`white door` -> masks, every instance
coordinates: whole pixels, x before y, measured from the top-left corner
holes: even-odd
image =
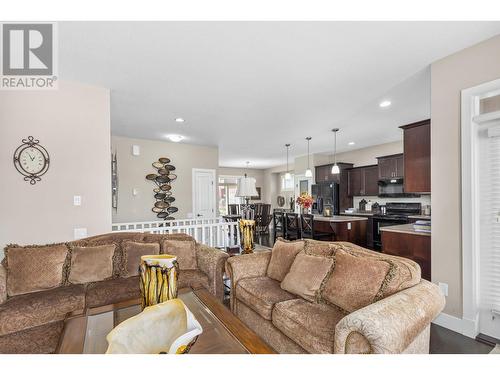
[[[195,218],[210,218],[216,216],[215,193],[215,177],[216,173],[215,170],[209,169],[193,169],[192,175],[193,183],[193,214]]]

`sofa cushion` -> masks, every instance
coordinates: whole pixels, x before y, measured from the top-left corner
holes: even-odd
[[[381,298],[384,298],[402,290],[409,288],[418,284],[421,280],[421,270],[419,265],[415,262],[407,258],[389,255],[366,249],[357,245],[347,242],[335,242],[330,244],[334,251],[340,249],[357,256],[373,259],[380,259],[385,260],[392,265],[390,273],[387,278],[385,287],[383,288]]]
[[[160,251],[160,247],[159,243],[150,243],[130,241],[127,240],[122,242],[122,255],[123,267],[121,275],[125,277],[136,276],[139,274],[139,267],[142,255],[157,255]]]
[[[174,239],[167,239],[162,242],[162,254],[168,254],[177,256],[177,261],[178,261],[180,270],[193,270],[197,269],[197,264],[195,248],[196,243],[191,237],[187,237],[183,239],[179,237],[180,238]]]
[[[63,330],[64,321],[60,320],[55,322],[13,333],[6,335],[0,336],[0,354],[51,354],[55,352],[61,335]]]
[[[288,241],[281,238],[278,238],[273,247],[271,257],[267,271],[267,276],[273,279],[281,282],[289,271],[292,264],[297,254],[304,249],[304,240]]]
[[[58,244],[56,245],[19,247],[15,245],[8,246],[5,250],[5,264],[7,271],[7,294],[9,297],[22,294],[52,289],[61,286],[65,281],[63,277],[64,264],[66,260],[68,252],[68,247],[64,244]]]
[[[271,320],[273,307],[276,303],[297,298],[293,294],[289,293],[281,288],[279,282],[268,277],[256,277],[243,279],[238,282],[236,288],[236,298],[260,315],[263,319]]]
[[[177,284],[179,289],[187,287],[196,287],[201,286],[210,291],[209,284],[209,280],[206,274],[199,270],[182,270],[179,272]]]
[[[334,345],[335,325],[346,315],[337,308],[322,304],[311,303],[302,299],[294,299],[289,301],[281,302],[276,304],[272,314],[272,322],[279,330],[310,353],[333,353]]]
[[[291,267],[289,272],[281,283],[281,288],[291,293],[298,295],[307,300],[312,302],[316,300],[316,295],[320,288],[323,281],[327,276],[333,267],[334,261],[333,257],[326,257],[306,254],[305,252],[301,252],[296,257]]]
[[[71,246],[71,264],[68,279],[69,283],[74,284],[81,284],[100,281],[112,278],[114,274],[113,269],[113,260],[117,246],[114,244],[106,244],[107,245],[84,246]]]
[[[90,284],[87,289],[86,298],[86,305],[89,307],[93,307],[105,305],[136,298],[140,298],[140,283],[139,276],[133,276],[135,277],[123,278],[119,278],[102,281]]]
[[[387,260],[357,256],[353,255],[340,249],[335,252],[335,266],[331,274],[324,284],[320,292],[322,300],[335,305],[349,312],[352,312],[370,304],[381,298],[383,286],[387,276],[391,268],[391,264]]]
[[[51,290],[21,295],[13,297],[0,306],[0,336],[64,319],[67,313],[84,308],[85,290],[83,286],[78,285],[61,287]]]

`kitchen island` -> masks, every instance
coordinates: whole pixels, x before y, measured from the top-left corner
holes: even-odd
[[[315,233],[326,233],[330,234],[330,241],[344,241],[354,243],[360,246],[366,247],[366,235],[368,218],[364,217],[355,216],[335,215],[330,217],[326,217],[321,215],[314,215],[314,229]]]
[[[415,231],[413,224],[404,224],[400,225],[380,227],[382,246],[382,252],[387,254],[405,257],[410,259],[419,264],[421,268],[422,278],[431,281],[431,233],[418,231]]]

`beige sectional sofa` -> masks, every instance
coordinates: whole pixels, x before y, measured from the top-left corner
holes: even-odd
[[[420,278],[420,267],[413,261],[368,250],[350,243],[340,242],[322,242],[311,240],[289,242],[279,239],[272,250],[229,258],[226,264],[226,272],[231,280],[231,310],[279,353],[429,353],[430,322],[444,309],[445,301],[437,286]]]
[[[224,265],[228,255],[222,251],[196,243],[192,237],[182,234],[163,235],[136,233],[111,233],[68,243],[39,246],[28,246],[8,245],[5,250],[5,257],[0,268],[0,353],[51,353],[55,351],[61,334],[65,317],[69,312],[82,311],[86,307],[100,306],[140,296],[138,268],[141,254],[167,253],[177,255],[180,269],[178,287],[201,285],[222,300],[224,294],[223,277]]]

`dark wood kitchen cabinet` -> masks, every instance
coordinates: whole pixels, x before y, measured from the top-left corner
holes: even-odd
[[[376,165],[369,166],[359,167],[348,170],[348,196],[374,196],[378,195],[378,166]]]
[[[376,158],[378,159],[378,175],[379,179],[384,179],[403,178],[405,169],[404,166],[404,158],[403,154],[396,154],[394,155],[390,155]]]
[[[430,119],[402,126],[404,137],[404,167],[406,172],[404,182],[404,191],[408,193],[431,193],[431,144]]]

